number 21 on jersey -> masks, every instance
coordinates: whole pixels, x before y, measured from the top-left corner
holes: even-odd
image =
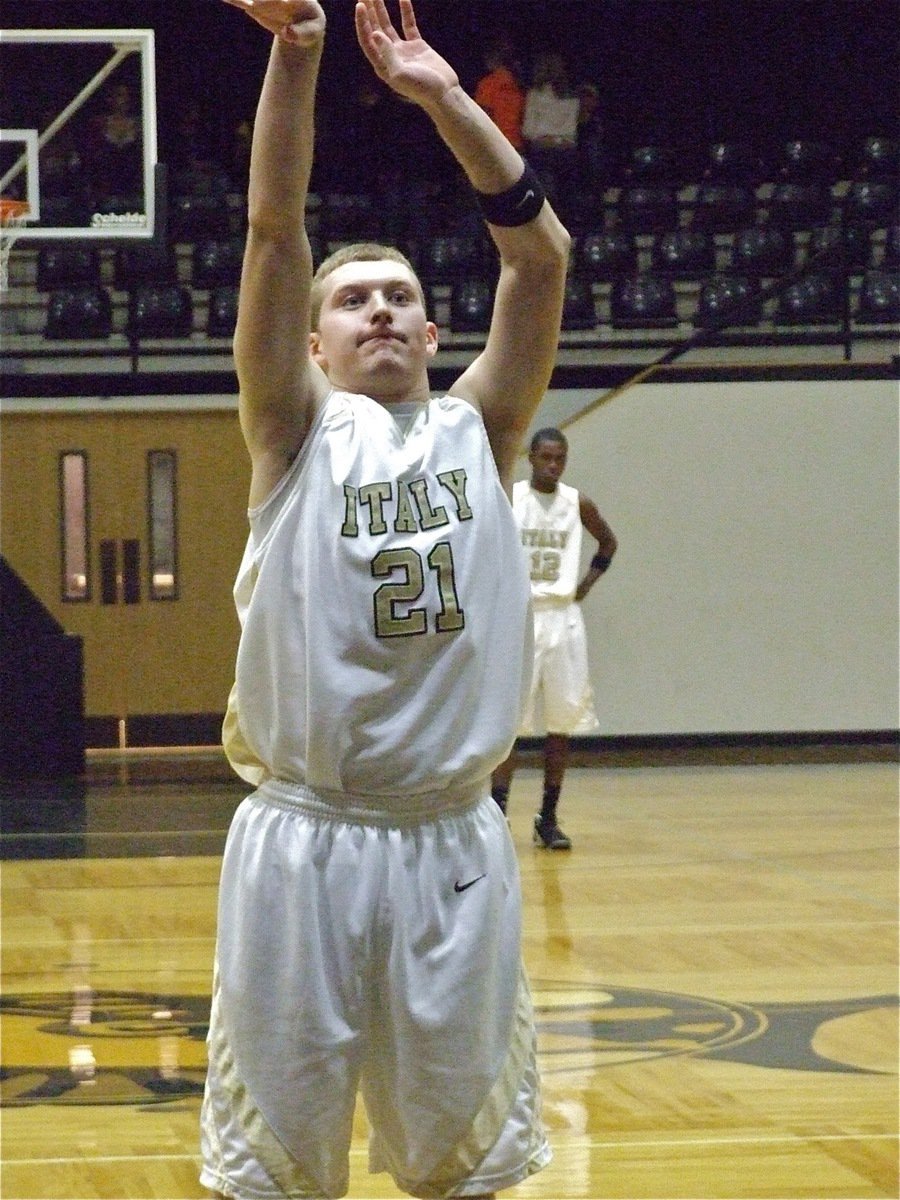
[[[440,608],[434,616],[435,631],[441,633],[458,631],[464,627],[465,619],[457,594],[452,550],[449,542],[443,541],[435,544],[424,560],[418,551],[408,546],[381,550],[370,563],[373,578],[389,578],[374,592],[374,618],[376,635],[381,638],[423,635],[428,632],[429,615],[427,607],[415,605],[425,591],[429,571],[436,579]]]

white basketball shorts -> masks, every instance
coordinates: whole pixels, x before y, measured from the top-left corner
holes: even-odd
[[[402,1190],[419,1197],[466,1196],[510,1187],[545,1165],[551,1156],[541,1122],[531,1000],[521,964],[519,871],[507,826],[485,786],[437,812],[373,810],[349,797],[323,799],[302,787],[269,781],[240,805],[228,836],[220,886],[216,968],[208,1045],[209,1069],[201,1116],[202,1184],[237,1200],[344,1196],[348,1186],[348,1159],[356,1094],[361,1090],[371,1131],[368,1168],[389,1172]]]
[[[526,736],[546,732],[572,735],[592,733],[599,728],[588,670],[587,641],[581,604],[574,602],[556,606],[534,607],[535,648],[531,686],[518,733]]]

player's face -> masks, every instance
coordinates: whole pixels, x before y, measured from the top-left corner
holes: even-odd
[[[347,263],[333,271],[325,280],[318,330],[310,335],[311,356],[323,368],[334,386],[380,399],[401,399],[427,384],[427,365],[437,348],[437,328],[427,319],[420,285],[406,265],[389,260]]]
[[[554,490],[566,467],[567,455],[567,447],[562,443],[550,440],[541,440],[529,454],[532,473],[531,483],[537,490],[550,492]]]

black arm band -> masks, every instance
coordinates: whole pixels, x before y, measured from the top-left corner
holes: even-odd
[[[545,201],[545,194],[540,182],[530,166],[526,162],[523,174],[517,183],[505,191],[497,194],[488,194],[476,191],[475,195],[483,216],[488,223],[501,227],[516,227],[530,222],[538,215]]]
[[[590,564],[591,568],[602,573],[607,570],[611,563],[611,557],[606,556],[598,552],[591,560]]]

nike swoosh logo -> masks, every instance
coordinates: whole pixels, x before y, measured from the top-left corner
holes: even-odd
[[[516,204],[515,208],[521,207],[530,200],[534,198],[535,194],[534,190],[529,188],[521,199]]]
[[[482,879],[486,877],[486,873],[482,873],[482,874],[464,883],[456,881],[454,885],[454,891],[457,893],[462,893]]]

